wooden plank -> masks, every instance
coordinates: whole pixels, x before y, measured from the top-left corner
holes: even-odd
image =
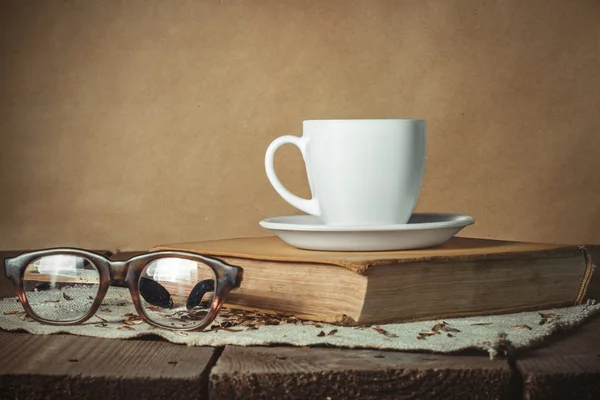
[[[29,399],[33,398],[56,399],[127,399],[206,398],[208,369],[215,353],[214,348],[200,347],[189,347],[156,340],[110,340],[70,335],[37,336],[23,333],[16,333],[0,331],[0,352],[3,360],[0,364],[0,393],[7,398]]]
[[[516,362],[516,366],[523,379],[523,391],[525,399],[600,399],[600,335],[600,316],[596,316],[585,323],[574,332],[560,335],[544,346],[522,354]]]
[[[492,399],[520,397],[513,382],[513,373],[505,360],[490,360],[479,355],[471,356],[464,355],[458,356],[342,349],[279,347],[247,347],[227,346],[211,372],[209,386],[211,399],[270,398],[276,399],[289,398],[325,398],[340,399],[352,398],[371,399]]]

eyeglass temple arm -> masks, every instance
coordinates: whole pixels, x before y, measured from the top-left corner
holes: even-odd
[[[139,290],[141,295],[150,304],[164,308],[172,308],[173,304],[173,301],[171,296],[167,289],[159,283],[147,277],[143,277],[140,279]],[[214,281],[211,279],[207,279],[197,283],[189,294],[186,306],[189,309],[199,305],[202,299],[207,292],[214,292]]]
[[[207,292],[214,292],[214,280],[210,279],[206,279],[197,283],[189,294],[186,306],[187,309],[191,309],[199,305],[202,299]]]
[[[145,277],[141,277],[139,283],[139,291],[144,300],[153,305],[163,308],[172,308],[173,304],[173,300],[168,290],[163,286],[159,283],[152,279]]]

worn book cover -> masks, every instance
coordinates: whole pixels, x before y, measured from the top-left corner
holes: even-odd
[[[240,288],[229,295],[227,306],[294,315],[299,317],[322,321],[348,323],[387,323],[449,317],[505,313],[566,306],[580,303],[585,298],[587,287],[593,273],[593,264],[584,246],[518,242],[456,237],[436,248],[402,251],[376,252],[328,252],[297,249],[272,236],[265,236],[169,244],[155,246],[152,250],[183,250],[216,257],[244,268],[244,279]]]

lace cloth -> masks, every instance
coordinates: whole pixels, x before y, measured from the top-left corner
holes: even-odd
[[[248,346],[276,344],[298,346],[325,345],[337,347],[421,351],[448,353],[470,349],[488,352],[491,358],[509,348],[520,349],[536,345],[560,330],[574,329],[585,320],[600,311],[600,305],[593,301],[577,306],[532,312],[405,323],[351,327],[308,321],[302,321],[292,317],[272,316],[256,313],[224,309],[210,327],[202,332],[179,332],[153,327],[138,319],[127,288],[111,287],[97,315],[80,326],[53,326],[38,323],[27,317],[16,297],[0,300],[0,328],[10,331],[20,330],[39,335],[62,333],[111,339],[125,339],[151,335],[159,336],[171,342],[193,346],[218,346],[231,345]]]

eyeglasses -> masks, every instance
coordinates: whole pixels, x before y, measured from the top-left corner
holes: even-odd
[[[154,326],[176,330],[202,330],[214,320],[230,291],[240,286],[244,272],[240,267],[229,265],[221,260],[192,253],[173,251],[158,251],[135,256],[126,261],[111,261],[106,256],[82,249],[66,248],[57,248],[28,252],[5,260],[5,276],[15,284],[20,302],[28,315],[38,322],[54,325],[74,325],[83,323],[93,316],[102,304],[111,285],[111,292],[127,296],[127,287],[136,310],[142,320]]]

